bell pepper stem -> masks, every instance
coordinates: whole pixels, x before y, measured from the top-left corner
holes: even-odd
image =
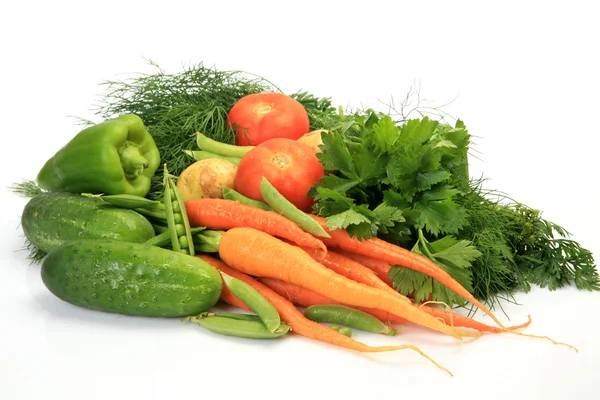
[[[136,177],[142,173],[144,169],[148,167],[149,161],[144,157],[141,154],[139,146],[129,142],[123,145],[119,150],[119,153],[123,169],[126,175]]]

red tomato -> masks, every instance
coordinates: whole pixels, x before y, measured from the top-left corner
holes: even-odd
[[[242,146],[257,145],[271,138],[285,138],[295,140],[308,133],[310,125],[308,115],[303,105],[294,99],[284,94],[267,92],[248,95],[243,97],[235,103],[228,114],[229,122],[237,131],[236,144]]]
[[[260,191],[260,183],[264,176],[283,196],[301,210],[310,213],[314,200],[306,194],[317,181],[324,175],[324,171],[315,153],[310,146],[293,140],[277,138],[265,141],[247,153],[242,159],[238,167],[235,179],[235,185],[236,191],[254,200],[263,201]]]

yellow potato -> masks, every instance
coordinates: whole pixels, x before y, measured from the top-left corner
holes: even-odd
[[[221,189],[225,186],[235,190],[235,177],[237,170],[237,166],[231,162],[227,160],[216,158],[199,160],[187,167],[179,176],[177,182],[177,187],[184,201],[201,198],[222,198],[223,194]]]

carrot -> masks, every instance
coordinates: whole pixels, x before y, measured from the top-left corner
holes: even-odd
[[[531,317],[529,316],[527,321],[519,325],[506,327],[501,324],[501,328],[491,330],[492,327],[466,317],[438,308],[429,307],[427,308],[422,308],[424,311],[442,320],[451,325],[467,327],[483,331],[494,332],[508,332],[517,335],[535,338],[545,339],[555,344],[564,345],[578,351],[576,348],[566,343],[556,341],[546,336],[542,336],[515,332],[515,330],[528,326],[531,322]],[[387,275],[392,265],[388,261],[374,258],[364,255],[351,252],[353,251],[338,250],[337,252],[354,260],[382,275]],[[383,318],[381,314],[375,315],[381,319]],[[422,305],[418,307],[427,307]]]
[[[392,266],[390,263],[365,256],[348,251],[337,249],[336,252],[355,261],[368,268],[372,270],[378,277],[384,281],[391,287],[393,287],[393,283],[389,279],[389,271]]]
[[[250,227],[267,233],[271,235],[287,239],[301,246],[321,249],[325,254],[327,249],[321,240],[304,231],[296,224],[285,217],[273,211],[269,211],[243,204],[238,201],[215,198],[204,198],[185,201],[185,207],[191,227],[203,226],[210,229],[225,230],[236,227]]]
[[[269,278],[259,278],[259,281],[293,303],[303,307],[308,307],[314,305],[327,304],[331,304],[335,303],[332,299],[301,287],[275,279]],[[443,320],[446,324],[474,329],[478,331],[494,333],[500,333],[504,331],[500,328],[487,325],[467,317],[448,311],[432,307],[412,304],[427,313]],[[386,321],[393,324],[406,324],[411,322],[403,318],[385,311],[371,308],[357,307],[360,310],[370,314],[385,322]],[[518,326],[510,327],[511,330],[527,327],[530,323],[531,319],[526,323]]]
[[[473,332],[463,331],[447,325],[435,318],[414,307],[409,303],[388,292],[359,283],[338,274],[319,263],[299,247],[293,246],[263,232],[250,228],[234,228],[225,232],[220,240],[219,253],[222,260],[229,266],[247,274],[257,277],[269,277],[283,280],[327,296],[340,304],[344,304],[352,307],[356,306],[381,309],[403,317],[413,322],[460,339],[464,336],[473,336]]]
[[[479,308],[489,316],[503,329],[507,329],[492,312],[445,271],[429,259],[411,251],[384,241],[375,237],[369,239],[361,240],[350,236],[346,230],[337,229],[332,231],[327,228],[326,220],[324,218],[311,214],[314,219],[321,223],[326,232],[330,234],[331,238],[322,238],[323,243],[328,247],[337,248],[360,255],[366,256],[395,265],[400,265],[423,273],[435,279],[454,292]]]
[[[250,285],[270,301],[280,314],[281,320],[290,325],[291,331],[300,335],[360,352],[384,352],[397,350],[408,349],[415,351],[441,369],[452,375],[450,371],[439,364],[415,346],[411,345],[387,346],[383,346],[373,347],[357,341],[334,330],[328,327],[312,321],[306,318],[292,303],[252,277],[230,267],[225,263],[215,258],[205,255],[198,256],[221,271]]]
[[[338,253],[329,250],[323,258],[322,252],[307,248],[302,249],[326,267],[337,273],[355,281],[372,287],[381,289],[410,302],[409,299],[398,292],[378,277],[374,271],[364,266],[350,258]]]
[[[313,305],[330,304],[336,304],[333,300],[326,296],[290,283],[277,279],[264,277],[257,280],[294,304],[303,307],[308,307]]]

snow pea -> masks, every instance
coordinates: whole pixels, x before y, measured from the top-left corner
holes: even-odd
[[[351,337],[352,335],[352,330],[348,327],[342,327],[337,331],[342,334],[346,336]]]
[[[271,339],[280,337],[289,332],[290,328],[287,324],[282,323],[272,332],[260,321],[256,321],[244,319],[233,318],[225,316],[215,315],[193,317],[190,319],[191,321],[206,328],[212,332],[222,335],[256,339]]]
[[[252,199],[245,196],[231,188],[224,186],[222,190],[223,192],[223,198],[229,200],[233,200],[241,202],[239,203],[270,211],[273,209],[267,204],[263,202]]]
[[[194,159],[194,160],[199,161],[205,159],[212,159],[217,158],[229,161],[238,166],[241,161],[241,157],[231,157],[225,156],[215,153],[199,150],[201,151],[188,150],[184,150],[184,153],[188,155]]]
[[[147,198],[140,196],[128,194],[109,195],[85,193],[82,193],[82,196],[93,198],[99,198],[102,200],[121,208],[134,209],[141,208],[147,210],[164,210],[164,205],[159,201],[151,200]]]
[[[164,169],[164,193],[163,202],[166,214],[166,219],[171,239],[172,250],[191,255],[195,255],[194,243],[190,226],[185,209],[184,201],[170,175],[165,164]],[[176,228],[180,223],[185,228],[182,235]]]
[[[322,322],[338,324],[368,332],[377,333],[393,336],[398,332],[377,318],[365,312],[346,306],[334,304],[325,304],[321,305],[308,306],[304,312],[305,317],[316,322]]]
[[[234,295],[237,297],[253,311],[258,315],[268,330],[273,333],[277,330],[281,322],[279,314],[273,305],[261,294],[255,289],[246,283],[240,280],[221,272],[224,282]]]
[[[329,238],[331,237],[316,220],[315,220],[298,208],[283,196],[267,179],[263,177],[260,186],[260,191],[262,196],[265,201],[272,209],[295,223],[305,231],[314,235]]]
[[[200,150],[205,151],[227,157],[244,158],[242,157],[256,146],[240,146],[223,143],[209,138],[198,131],[195,135],[196,135],[196,141],[197,145]]]

